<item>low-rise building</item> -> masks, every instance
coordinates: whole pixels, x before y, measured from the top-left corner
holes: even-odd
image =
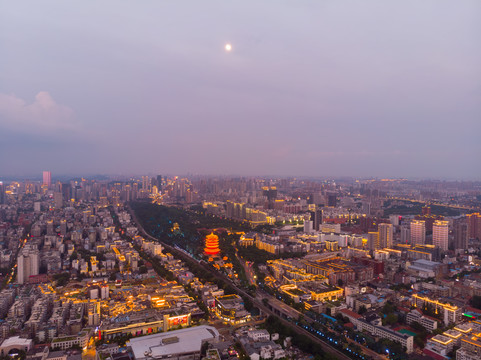
[[[90,338],[90,335],[88,331],[81,331],[78,335],[57,337],[52,340],[51,346],[53,349],[57,349],[64,350],[69,349],[75,346],[79,346],[82,349],[86,347]]]
[[[410,325],[414,322],[416,322],[420,324],[430,332],[434,331],[437,327],[437,320],[433,318],[428,316],[424,316],[421,311],[417,309],[412,309],[406,316],[406,322],[409,326]]]
[[[413,349],[413,341],[414,337],[406,334],[394,331],[386,327],[382,326],[373,325],[369,322],[363,319],[360,319],[357,321],[359,329],[367,331],[373,335],[388,339],[395,342],[399,343],[406,348],[406,353],[412,353]]]
[[[251,318],[250,313],[245,310],[243,300],[240,296],[236,295],[223,295],[215,298],[215,309],[216,315],[224,321],[233,324],[237,324],[246,322]]]
[[[431,338],[427,341],[428,344],[432,344],[442,348],[446,350],[446,353],[449,353],[453,348],[455,344],[455,343],[452,338],[449,337],[444,335],[438,334]]]
[[[33,340],[24,338],[20,338],[19,336],[16,336],[5,339],[0,346],[0,352],[1,356],[7,356],[9,353],[22,351],[26,352],[32,348],[33,344]]]
[[[182,360],[196,360],[200,359],[202,342],[206,341],[218,339],[219,335],[218,331],[214,327],[202,325],[202,326],[193,327],[189,328],[135,338],[129,340],[126,345],[131,348],[136,360],[157,359]]]
[[[270,339],[270,335],[268,331],[264,329],[253,329],[255,330],[250,330],[247,332],[247,336],[254,341],[258,342],[259,341],[269,341]]]

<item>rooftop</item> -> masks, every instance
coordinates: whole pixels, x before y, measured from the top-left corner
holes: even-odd
[[[130,339],[127,345],[131,347],[136,359],[143,359],[147,357],[152,358],[159,358],[165,356],[176,354],[189,353],[200,351],[203,340],[213,339],[218,337],[219,333],[214,327],[202,325],[200,326],[162,333]]]
[[[361,318],[362,316],[357,313],[352,311],[348,309],[342,309],[338,311],[345,315],[357,319]]]
[[[13,337],[12,337],[5,339],[1,345],[1,347],[14,346],[27,346],[27,347],[31,345],[33,341],[31,339],[21,338],[19,336],[15,336]]]

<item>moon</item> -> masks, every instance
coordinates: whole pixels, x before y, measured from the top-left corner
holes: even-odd
[[[228,42],[225,46],[225,51],[230,52],[232,49],[232,45],[229,43]]]

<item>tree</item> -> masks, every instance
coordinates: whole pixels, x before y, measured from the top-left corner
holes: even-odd
[[[396,308],[395,307],[392,303],[388,301],[383,307],[382,312],[384,314],[389,314],[394,312]]]
[[[475,295],[471,298],[470,302],[471,306],[475,307],[473,308],[481,309],[481,296]]]
[[[393,313],[390,313],[385,317],[384,322],[389,325],[393,325],[393,324],[397,323],[398,319],[398,316]]]
[[[418,347],[422,349],[423,347],[424,349],[424,342],[420,336],[418,335],[417,334],[414,338],[414,342]]]
[[[61,287],[66,285],[68,282],[70,278],[70,274],[67,272],[64,273],[56,274],[53,276],[53,278],[56,282],[56,286],[57,286]]]

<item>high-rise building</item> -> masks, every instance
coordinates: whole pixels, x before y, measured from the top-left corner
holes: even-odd
[[[54,200],[54,205],[56,209],[61,209],[63,206],[63,198],[62,193],[58,192],[54,192],[53,196]]]
[[[304,233],[309,234],[311,234],[313,231],[313,221],[311,220],[304,220]]]
[[[402,217],[398,215],[393,214],[389,216],[390,222],[393,226],[398,226],[400,225],[400,221]]]
[[[379,239],[379,232],[368,232],[368,242],[367,242],[369,250],[377,250],[381,248],[380,246]]]
[[[69,202],[70,202],[73,197],[72,190],[72,185],[69,183],[65,183],[61,184],[61,190],[63,198],[64,201],[68,203]]]
[[[107,285],[102,285],[100,289],[101,299],[108,299],[109,297],[109,286]]]
[[[159,192],[162,192],[162,177],[161,175],[157,175],[156,179],[157,185],[156,183],[157,187],[157,188]]]
[[[322,209],[315,209],[315,211],[311,211],[310,214],[311,215],[310,219],[313,223],[313,229],[317,231],[321,230],[320,229],[320,225],[322,224],[323,214]]]
[[[473,214],[469,214],[466,216],[468,227],[468,238],[471,239],[481,239],[481,214],[479,213],[471,213]]]
[[[100,323],[100,302],[96,301],[92,301],[88,303],[88,325],[91,326],[98,326]]]
[[[277,198],[277,188],[274,186],[266,186],[262,188],[263,192],[263,196],[265,196],[267,200],[267,208],[269,209],[273,209],[274,207],[274,203]]]
[[[6,201],[5,196],[6,196],[5,193],[5,186],[2,181],[1,183],[0,181],[0,205],[3,204],[5,204]]]
[[[410,243],[411,239],[411,235],[410,228],[411,227],[406,224],[405,224],[400,227],[401,236],[401,242],[402,244],[406,244]]]
[[[43,171],[43,185],[50,187],[51,185],[51,172],[49,171]]]
[[[457,250],[466,250],[468,246],[468,226],[466,222],[462,220],[459,220],[454,223],[453,229],[454,239],[454,249]]]
[[[381,248],[392,248],[393,242],[393,224],[381,223],[378,226],[379,239],[379,243]]]
[[[17,284],[23,284],[28,283],[29,277],[39,274],[39,266],[40,268],[39,259],[39,252],[35,245],[26,245],[19,254],[17,258]]]
[[[55,229],[53,220],[48,220],[47,223],[47,235],[50,236],[54,236],[55,234]]]
[[[67,233],[67,221],[64,219],[63,218],[60,222],[60,232],[64,237]]]
[[[337,205],[337,194],[333,192],[327,192],[326,195],[326,203],[328,207],[336,207]]]
[[[412,245],[425,245],[426,231],[425,221],[421,220],[412,220],[410,224],[411,242]]]
[[[448,221],[436,220],[433,225],[433,245],[438,247],[445,251],[449,250],[448,249],[449,232]]]
[[[151,190],[150,189],[150,177],[148,176],[142,176],[142,190],[147,191]]]

